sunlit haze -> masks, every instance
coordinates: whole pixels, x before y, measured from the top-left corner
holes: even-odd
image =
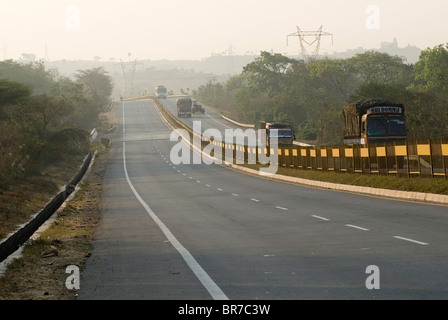
[[[362,47],[368,49],[378,48],[382,42],[391,41],[396,38],[400,47],[411,45],[423,49],[447,42],[448,26],[448,2],[444,0],[352,0],[326,1],[276,0],[167,0],[159,1],[125,0],[97,0],[93,1],[81,0],[2,0],[0,15],[0,60],[20,58],[23,53],[34,54],[40,59],[92,60],[95,56],[104,61],[133,58],[137,59],[200,59],[215,54],[231,54],[235,55],[256,54],[263,50],[293,55],[299,52],[299,38],[286,36],[297,32],[297,25],[301,30],[314,31],[323,26],[322,30],[334,36],[321,37],[321,52],[339,52]]]

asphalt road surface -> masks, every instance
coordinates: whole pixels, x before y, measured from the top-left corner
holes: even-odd
[[[397,201],[288,184],[244,174],[218,165],[190,164],[172,165],[169,152],[178,142],[169,140],[171,131],[162,120],[151,101],[133,101],[116,104],[117,117],[123,120],[114,138],[112,153],[103,184],[102,219],[97,231],[93,252],[81,274],[79,299],[283,299],[448,299],[448,207]],[[219,130],[231,125],[218,118],[200,115],[203,128],[215,126]],[[173,99],[163,102],[171,109],[174,105]]]

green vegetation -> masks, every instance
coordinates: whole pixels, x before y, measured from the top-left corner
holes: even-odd
[[[0,129],[0,191],[0,238],[4,237],[22,223],[28,220],[31,215],[42,209],[52,196],[72,179],[90,148],[89,134],[91,130],[99,125],[99,114],[109,105],[109,97],[112,91],[112,80],[102,68],[79,71],[74,74],[73,78],[57,77],[51,72],[46,70],[40,62],[21,64],[10,60],[0,62]]]
[[[85,155],[89,148],[88,134],[98,122],[98,114],[107,107],[112,90],[112,80],[102,68],[79,71],[74,75],[74,79],[63,77],[57,77],[51,72],[45,69],[41,62],[22,64],[9,60],[0,62],[0,125],[1,129],[0,134],[0,194],[20,179],[32,176],[42,172],[49,164],[81,154]]]
[[[326,59],[305,61],[292,59],[279,54],[264,52],[251,63],[245,66],[242,73],[231,78],[225,83],[210,82],[193,91],[193,96],[205,104],[218,108],[223,113],[241,122],[259,124],[260,120],[273,121],[289,120],[294,122],[297,140],[312,141],[317,144],[340,144],[342,139],[343,125],[342,109],[345,105],[359,99],[379,97],[405,104],[410,139],[448,138],[448,110],[447,106],[448,94],[448,51],[446,46],[441,45],[434,48],[428,48],[421,53],[419,61],[414,65],[406,63],[403,58],[373,51],[360,54],[348,59]]]

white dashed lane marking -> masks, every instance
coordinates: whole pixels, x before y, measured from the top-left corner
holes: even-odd
[[[393,238],[413,243],[421,245],[428,245],[430,244],[424,242],[404,237],[398,236],[393,236]],[[170,163],[160,151],[157,147],[156,147],[159,152],[164,160],[174,169],[180,174],[184,176],[188,175],[185,173],[183,173]],[[346,227],[348,227],[359,230],[364,231],[370,231],[370,229],[363,227],[350,224],[345,224]],[[317,215],[311,215],[311,217],[321,220],[326,221],[331,221],[328,218]],[[279,206],[275,206],[275,208],[280,210],[287,211],[290,209],[285,207]],[[260,202],[260,200],[256,198],[250,198],[251,201],[256,202]],[[240,195],[236,193],[231,193],[232,196],[239,197]],[[223,192],[224,190],[221,188],[216,188],[217,191]],[[205,184],[206,187],[210,188],[212,186],[209,184]],[[197,184],[201,184],[201,180],[196,180]],[[189,175],[189,179],[193,179],[193,177]]]
[[[415,240],[412,239],[399,236],[394,236],[394,238],[410,242],[415,243],[421,245],[430,245],[427,243]]]
[[[368,231],[371,229],[364,228],[359,226],[348,224],[345,225],[348,227],[349,227],[364,231]]]
[[[312,217],[322,220],[326,221],[330,221],[330,219],[316,215],[311,215]]]

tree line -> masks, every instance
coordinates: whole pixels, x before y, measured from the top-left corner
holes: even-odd
[[[96,125],[98,121],[98,116],[109,104],[109,98],[112,92],[112,78],[101,68],[96,68],[78,71],[72,79],[67,77],[58,77],[50,70],[46,70],[42,62],[34,62],[26,64],[19,63],[12,60],[0,61],[0,190],[9,186],[15,179],[29,175],[37,174],[50,163],[81,153],[86,154],[90,146],[88,137],[90,132]]]
[[[293,121],[298,140],[312,141],[318,144],[338,144],[342,142],[344,122],[342,114],[343,107],[347,104],[364,98],[384,98],[403,104],[406,109],[407,125],[410,139],[431,139],[448,138],[448,110],[447,106],[448,94],[448,46],[439,45],[422,51],[418,62],[414,64],[407,64],[404,58],[374,51],[358,54],[348,59],[333,59],[327,58],[304,61],[290,58],[277,53],[261,52],[260,56],[244,67],[242,73],[232,77],[224,83],[210,82],[193,91],[193,96],[205,104],[219,108],[221,112],[241,122],[259,124],[261,120],[270,121]]]

